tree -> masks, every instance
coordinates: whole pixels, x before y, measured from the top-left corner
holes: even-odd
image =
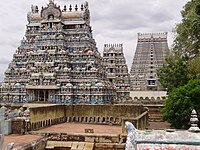
[[[200,49],[200,14],[199,16],[200,10],[200,1],[198,0],[191,0],[191,1],[187,3],[184,7],[184,10],[182,11],[181,12],[183,18],[181,23],[178,24],[175,29],[176,31],[176,37],[174,41],[174,44],[173,49],[176,53],[176,55],[179,55],[192,57],[199,53]]]
[[[199,15],[200,15],[200,3],[198,6],[197,4],[196,10],[196,14]]]
[[[195,57],[188,62],[188,75],[190,79],[200,79],[200,55],[199,55]]]
[[[187,66],[183,57],[178,57],[171,55],[170,55],[166,57],[164,65],[157,70],[157,72],[159,79],[160,82],[165,89],[166,87],[169,92],[173,90],[173,88],[176,88],[185,84],[188,82],[188,78],[187,74],[188,74],[187,70]]]
[[[198,111],[200,110],[200,105],[199,101],[200,93],[200,80],[191,80],[185,85],[177,88],[170,92],[164,104],[164,107],[161,112],[163,113],[163,118],[164,120],[170,122],[173,127],[178,128],[188,128],[190,117],[191,112],[194,108],[195,109]]]
[[[184,10],[181,12],[182,16],[182,22],[177,25],[175,29],[176,35],[172,51],[172,55],[168,56],[163,66],[158,70],[158,74],[160,81],[163,86],[169,90],[169,94],[164,104],[164,108],[162,109],[163,115],[163,119],[169,122],[173,126],[177,128],[187,128],[190,116],[191,111],[195,108],[196,110],[200,112],[200,104],[199,100],[200,94],[200,50],[200,0],[192,0],[184,6]],[[193,79],[192,80],[188,82],[189,79]]]

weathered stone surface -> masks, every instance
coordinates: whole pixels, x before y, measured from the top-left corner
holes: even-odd
[[[12,122],[12,133],[15,134],[24,134],[25,132],[25,119],[23,118],[15,118],[17,119],[13,119]]]
[[[0,150],[4,149],[3,148],[4,139],[4,135],[0,134]]]
[[[0,109],[0,121],[3,120],[7,119],[6,118],[6,109],[3,105]]]
[[[11,133],[12,133],[11,122],[11,120],[7,120],[3,121],[0,121],[0,133],[5,134],[3,135],[7,135]]]

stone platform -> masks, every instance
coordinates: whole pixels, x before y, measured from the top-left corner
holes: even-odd
[[[4,144],[5,145],[9,144],[9,143],[13,142],[15,143],[15,147],[18,150],[26,149],[31,148],[41,148],[36,150],[47,150],[63,148],[71,150],[79,149],[80,150],[93,150],[110,149],[123,150],[125,147],[125,140],[121,140],[122,138],[125,139],[125,135],[122,136],[122,126],[104,125],[89,124],[75,123],[61,123],[63,124],[54,125],[41,129],[34,131],[29,132],[28,135],[10,135],[5,137]],[[88,131],[93,131],[91,132],[86,132]]]
[[[35,142],[37,141],[39,141],[44,138],[42,136],[34,135],[18,135],[10,134],[12,135],[4,136],[4,147],[9,144],[9,143],[14,142],[14,148],[21,147],[28,145],[35,141]]]
[[[85,133],[85,129],[92,129],[95,134],[121,134],[122,132],[122,127],[120,126],[104,125],[89,124],[77,123],[63,123],[61,124],[53,125],[49,127],[37,130],[32,132],[43,133]]]

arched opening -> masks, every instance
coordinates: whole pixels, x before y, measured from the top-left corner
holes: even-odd
[[[85,120],[86,124],[88,121],[88,117],[86,117]]]
[[[84,121],[84,117],[81,117],[81,122],[83,122]]]
[[[102,118],[102,123],[105,123],[105,117]]]
[[[106,119],[106,123],[109,123],[110,122],[110,118],[108,116]]]
[[[73,122],[76,122],[76,117],[73,117]]]
[[[110,117],[110,123],[113,123],[113,119],[114,121],[113,117]]]
[[[100,123],[101,123],[100,117],[99,116],[97,122]]]
[[[89,122],[90,123],[94,122],[93,121],[92,117],[90,117]]]

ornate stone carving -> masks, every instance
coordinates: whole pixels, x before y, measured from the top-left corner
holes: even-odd
[[[47,5],[49,6],[42,9],[41,14],[42,19],[49,20],[47,19],[51,19],[51,17],[56,18],[60,18],[62,12],[61,12],[60,8],[56,6],[53,2],[54,1],[50,1],[49,5]]]
[[[97,49],[95,41],[92,36],[91,26],[89,24],[89,14],[88,3],[85,4],[84,10],[78,9],[77,5],[75,10],[61,12],[60,7],[55,5],[53,0],[50,0],[47,7],[43,7],[40,13],[37,12],[38,8],[32,6],[32,11],[28,15],[28,23],[25,37],[22,41],[21,44],[14,55],[13,59],[5,73],[5,77],[4,82],[7,84],[19,82],[22,86],[17,88],[12,86],[6,87],[2,87],[3,99],[13,102],[40,101],[46,101],[56,103],[75,104],[82,103],[103,104],[112,102],[115,95],[115,88],[107,80],[102,63],[102,59]],[[96,82],[105,84],[99,89],[95,87]],[[80,82],[86,85],[92,85],[85,88],[79,87]],[[69,82],[73,84],[73,86],[66,86]],[[86,9],[86,19],[84,19],[84,13]],[[82,52],[87,48],[88,52]],[[86,68],[87,64],[91,67]],[[85,37],[80,40],[81,36]],[[78,95],[82,94],[82,97]]]
[[[134,56],[130,73],[131,75],[131,89],[134,91],[159,90],[163,90],[163,89],[160,83],[156,74],[156,70],[161,66],[163,65],[164,59],[169,50],[167,42],[167,33],[147,33],[141,34],[143,33],[138,33],[138,39],[136,51]]]
[[[198,126],[198,122],[199,122],[197,115],[197,113],[193,108],[193,111],[192,111],[190,120],[191,126],[188,130],[191,132],[200,132],[200,130]]]
[[[126,149],[124,150],[136,150],[136,142],[137,134],[137,130],[134,125],[130,122],[126,121],[125,123],[125,127],[128,133],[127,138],[126,145]]]

